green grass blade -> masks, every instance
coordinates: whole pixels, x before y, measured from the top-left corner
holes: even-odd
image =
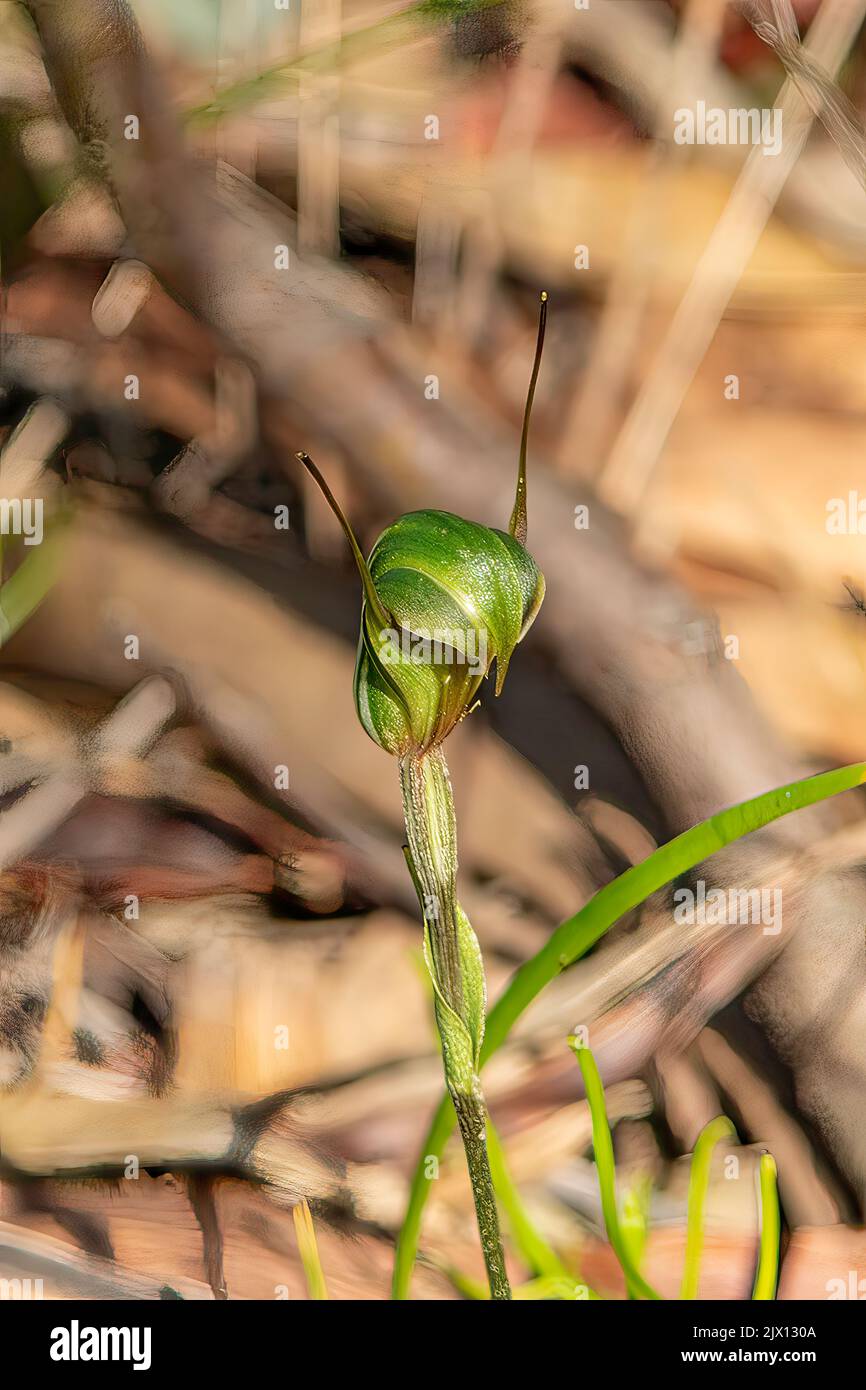
[[[456,1125],[456,1117],[450,1097],[446,1094],[440,1102],[424,1140],[413,1176],[406,1213],[397,1239],[392,1284],[392,1299],[408,1299],[412,1271],[418,1248],[422,1218],[433,1176],[428,1174],[428,1159],[439,1160]]]
[[[627,1243],[623,1238],[620,1224],[616,1193],[614,1150],[606,1109],[603,1087],[594,1057],[588,1048],[570,1039],[581,1069],[592,1120],[593,1147],[601,1197],[603,1215],[608,1238],[623,1271],[630,1296],[660,1301],[661,1296],[643,1278],[633,1264]]]
[[[777,1171],[774,1158],[769,1153],[761,1154],[759,1166],[760,1230],[759,1257],[752,1297],[754,1301],[771,1301],[775,1299],[778,1279],[780,1242],[780,1214],[777,1185]]]
[[[682,1300],[695,1300],[698,1295],[700,1262],[703,1244],[703,1214],[709,1184],[711,1159],[716,1144],[726,1137],[736,1136],[736,1131],[731,1121],[725,1116],[718,1116],[708,1123],[701,1132],[695,1145],[691,1164],[688,1197],[687,1238],[684,1271],[680,1296]]]
[[[487,1135],[488,1154],[494,1187],[498,1201],[506,1217],[511,1236],[518,1251],[531,1273],[537,1276],[570,1279],[573,1285],[575,1281],[560,1259],[535,1228],[527,1213],[517,1188],[508,1170],[502,1143],[493,1125],[488,1120]]]
[[[652,894],[727,845],[785,815],[862,785],[866,778],[866,763],[861,762],[792,783],[720,812],[655,850],[648,858],[603,887],[579,912],[562,923],[539,953],[519,969],[488,1016],[481,1057],[482,1065],[503,1044],[517,1019],[550,981],[586,953],[617,920]],[[424,1168],[427,1158],[440,1155],[455,1123],[450,1101],[441,1102],[424,1143],[412,1184],[405,1222],[398,1239],[392,1289],[395,1299],[408,1297],[423,1212],[430,1185]]]
[[[652,1181],[646,1174],[635,1179],[624,1193],[620,1206],[620,1228],[625,1247],[632,1264],[639,1273],[647,1240],[649,1212],[652,1193]]]

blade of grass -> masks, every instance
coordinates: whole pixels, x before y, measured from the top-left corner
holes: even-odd
[[[307,1201],[305,1199],[294,1206],[293,1215],[299,1252],[305,1275],[310,1298],[316,1301],[327,1301],[329,1297],[319,1254],[312,1215]]]
[[[859,762],[775,789],[717,814],[668,842],[643,861],[603,887],[579,912],[562,923],[539,953],[520,968],[488,1016],[481,1060],[482,1066],[503,1043],[517,1019],[551,980],[586,953],[620,917],[683,873],[702,862],[719,849],[789,813],[862,785],[866,777],[866,763]],[[408,1297],[424,1207],[429,1191],[427,1159],[440,1156],[454,1126],[453,1108],[446,1097],[439,1105],[424,1143],[412,1182],[406,1215],[397,1243],[391,1296],[400,1300]]]
[[[752,1297],[754,1301],[771,1301],[775,1299],[778,1279],[780,1238],[780,1214],[777,1185],[777,1171],[774,1158],[769,1153],[761,1154],[758,1174],[760,1217],[759,1257]]]
[[[589,1048],[570,1038],[569,1042],[578,1059],[584,1082],[586,1097],[591,1111],[593,1145],[605,1226],[610,1243],[623,1271],[630,1296],[659,1301],[662,1297],[643,1278],[633,1264],[627,1242],[623,1238],[620,1226],[616,1192],[614,1150],[606,1109],[603,1086],[594,1058]]]
[[[534,1227],[528,1215],[508,1169],[501,1140],[492,1123],[488,1120],[487,1135],[489,1159],[495,1192],[507,1220],[511,1236],[521,1256],[531,1273],[535,1275],[574,1280],[560,1259]]]
[[[623,1241],[632,1264],[639,1272],[647,1239],[649,1209],[652,1192],[652,1181],[648,1176],[644,1175],[635,1180],[625,1192],[621,1203],[620,1224]]]
[[[701,1132],[696,1142],[691,1163],[688,1198],[687,1237],[684,1271],[680,1296],[681,1300],[695,1300],[698,1294],[700,1262],[703,1243],[703,1220],[704,1206],[709,1185],[711,1159],[716,1144],[723,1138],[736,1135],[736,1131],[731,1121],[725,1116],[718,1116],[708,1123]]]

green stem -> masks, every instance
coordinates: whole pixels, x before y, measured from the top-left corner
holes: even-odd
[[[861,785],[866,781],[866,763],[860,762],[777,788],[719,813],[673,839],[595,894],[581,910],[560,925],[539,953],[520,968],[489,1015],[480,1062],[482,1066],[505,1041],[515,1021],[551,980],[585,954],[617,920],[652,894],[723,847],[789,813]],[[394,1299],[407,1298],[426,1200],[429,1193],[426,1165],[429,1158],[441,1155],[455,1123],[447,1096],[438,1106],[420,1154],[404,1223],[397,1243],[392,1289]]]
[[[447,764],[440,746],[421,754],[408,754],[399,761],[408,847],[407,857],[425,921],[425,953],[434,987],[436,1020],[441,1039],[446,1083],[464,1146],[491,1295],[493,1300],[509,1300],[511,1292],[507,1277],[486,1140],[487,1113],[478,1075],[486,1005],[483,964],[475,935],[459,905],[456,892],[456,821]]]

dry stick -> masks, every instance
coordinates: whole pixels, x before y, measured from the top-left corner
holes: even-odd
[[[149,267],[137,259],[119,259],[114,262],[94,298],[91,309],[92,324],[102,336],[114,340],[127,331],[138,314],[146,305],[156,286],[156,280]]]
[[[192,1170],[188,1175],[187,1187],[190,1203],[201,1231],[206,1277],[216,1300],[227,1300],[228,1294],[224,1263],[224,1244],[215,1197],[216,1180],[212,1172]]]
[[[92,777],[85,761],[73,767],[56,772],[24,795],[0,816],[0,869],[7,867],[25,855],[62,823],[90,788]],[[152,676],[139,683],[97,727],[88,740],[86,753],[87,761],[119,760],[130,755],[146,752],[178,710],[176,692],[168,680],[160,676]]]
[[[235,472],[254,445],[258,429],[255,380],[249,367],[241,359],[219,358],[215,368],[214,427],[189,441],[154,480],[151,492],[159,506],[183,520],[190,520],[202,512],[212,500],[212,493]]]
[[[829,80],[826,73],[799,44],[796,20],[791,0],[739,0],[740,7],[752,23],[756,33],[774,50],[815,116],[821,121],[862,188],[866,183],[866,148],[861,119],[856,109],[842,91]]]
[[[780,36],[784,39],[799,45],[800,36],[797,18],[793,7],[792,0],[755,0],[756,5],[768,11],[775,24]],[[745,0],[745,8],[749,8],[753,0]]]
[[[758,145],[751,151],[678,308],[655,362],[620,432],[598,485],[603,499],[622,512],[631,513],[647,485],[691,383],[710,344],[727,305],[757,245],[783,187],[804,146],[815,117],[790,77],[784,84],[780,106],[785,137],[780,154],[768,159]],[[866,0],[824,0],[803,48],[809,59],[833,75],[837,73],[866,15]]]
[[[0,454],[0,486],[4,499],[43,498],[46,489],[56,485],[56,478],[45,473],[45,465],[64,440],[70,428],[69,417],[59,404],[44,396],[30,407],[14,431]]]
[[[175,159],[178,144],[170,105],[161,95],[146,58],[143,41],[128,0],[39,0],[26,0],[26,7],[36,28],[45,65],[61,110],[79,140],[84,163],[95,176],[105,182],[118,203],[137,253],[157,274],[190,299],[197,297],[202,279],[201,218],[196,196],[201,173],[190,174],[190,166]],[[138,141],[123,138],[126,114],[135,114],[141,123]]]
[[[671,156],[670,92],[660,94],[655,119],[654,141],[648,150],[625,240],[625,246],[609,288],[604,310],[596,333],[591,359],[565,417],[556,457],[559,464],[590,478],[598,473],[633,363],[653,281],[656,222],[663,204]],[[686,77],[692,90],[701,88],[717,52],[728,0],[689,0],[671,54],[671,89],[676,96],[684,91]]]
[[[185,1300],[210,1300],[212,1293],[205,1283],[191,1278],[172,1276],[170,1286],[159,1279],[102,1256],[82,1252],[64,1240],[0,1220],[0,1259],[5,1275],[38,1277],[44,1279],[46,1298],[68,1297],[113,1300],[158,1300],[164,1297],[166,1289]]]

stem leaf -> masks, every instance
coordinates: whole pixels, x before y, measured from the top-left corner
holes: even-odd
[[[424,957],[434,990],[434,1006],[449,1088],[468,1095],[472,1093],[476,1069],[476,1049],[471,1033],[462,1019],[445,999],[438,982],[430,942],[430,926],[425,923],[424,932]]]

